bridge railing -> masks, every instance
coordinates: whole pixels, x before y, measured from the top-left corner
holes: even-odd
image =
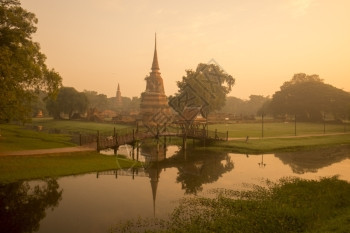
[[[218,132],[217,130],[213,131],[208,130],[207,133],[207,138],[219,140],[225,140],[229,139],[227,137],[227,135],[228,137],[227,132]]]

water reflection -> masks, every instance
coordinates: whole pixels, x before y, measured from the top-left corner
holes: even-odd
[[[187,148],[186,151],[180,149],[174,152],[172,156],[166,159],[166,154],[167,146],[152,146],[145,144],[141,147],[141,155],[145,155],[149,163],[149,167],[145,170],[149,173],[154,199],[156,194],[157,186],[160,176],[161,171],[167,168],[177,168],[178,170],[176,181],[181,184],[182,189],[185,190],[185,194],[196,194],[203,190],[202,185],[208,183],[216,182],[223,174],[232,170],[234,166],[230,156],[224,152],[214,152],[206,153],[206,151],[191,149]]]
[[[350,146],[341,146],[337,147],[324,149],[319,149],[311,151],[307,151],[284,153],[276,153],[275,157],[279,158],[284,164],[288,164],[292,169],[293,173],[299,174],[310,173],[308,172],[315,173],[320,169],[329,166],[335,163],[343,161],[345,159],[350,158]]]
[[[36,185],[31,185],[27,182],[20,182],[4,185],[0,185],[0,222],[1,232],[21,233],[22,232],[33,232],[39,230],[40,222],[46,215],[45,211],[49,208],[52,209],[57,206],[62,197],[62,190],[59,191],[59,185],[55,179],[42,180]]]
[[[266,163],[264,163],[264,156],[262,153],[261,158],[261,162],[258,163],[258,164],[260,168],[264,168],[266,165]]]
[[[134,158],[144,162],[144,167],[110,171],[58,178],[58,180],[34,181],[23,182],[7,185],[0,185],[0,232],[30,232],[37,231],[45,233],[78,232],[92,233],[97,232],[106,232],[109,227],[123,220],[140,217],[166,217],[177,205],[177,201],[186,195],[194,195],[209,196],[212,189],[222,188],[235,190],[245,188],[242,184],[261,184],[261,179],[268,179],[274,181],[287,176],[293,176],[309,179],[317,179],[321,176],[328,176],[340,174],[340,178],[350,181],[350,147],[335,148],[310,152],[300,152],[257,155],[250,155],[208,151],[203,148],[192,148],[188,147],[186,153],[179,147],[174,145],[163,145],[152,142],[142,144],[139,149],[139,158],[136,147],[134,153]],[[119,148],[119,153],[128,155],[131,159],[133,155],[132,148],[124,146]],[[54,211],[47,211],[52,207]]]

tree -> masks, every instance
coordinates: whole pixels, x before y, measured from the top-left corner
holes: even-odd
[[[197,67],[196,71],[190,70],[186,70],[186,76],[184,76],[182,81],[178,81],[177,85],[179,89],[178,93],[169,97],[170,101],[169,102],[170,106],[176,111],[180,113],[184,110],[185,107],[201,107],[203,116],[207,116],[210,112],[221,109],[225,104],[226,96],[230,91],[236,80],[230,75],[226,73],[218,66],[214,64],[204,64],[200,63]]]
[[[73,87],[62,87],[59,92],[56,100],[49,100],[47,103],[47,109],[52,116],[57,119],[61,117],[61,113],[63,113],[68,114],[69,119],[76,113],[81,114],[85,113],[86,109],[87,111],[88,101],[84,93],[76,91]]]
[[[270,97],[268,96],[265,97],[260,95],[250,95],[248,100],[244,100],[234,97],[227,97],[226,99],[225,106],[218,112],[223,113],[227,113],[234,114],[238,116],[250,116],[259,114],[259,112],[263,105],[268,101],[269,101]]]
[[[46,56],[40,52],[40,47],[38,43],[32,41],[32,34],[36,32],[35,25],[38,21],[34,14],[27,11],[21,7],[19,0],[2,0],[0,3],[0,85],[1,89],[0,96],[0,121],[9,121],[14,120],[25,121],[31,117],[31,102],[37,98],[39,90],[46,91],[49,97],[55,97],[61,84],[61,78],[59,74],[53,70],[49,70],[45,64]]]
[[[37,116],[39,112],[42,112],[43,116],[48,115],[47,108],[46,110],[46,105],[47,93],[43,92],[44,91],[39,91],[38,96],[32,103],[32,111],[31,109],[32,115],[33,117]]]
[[[88,102],[88,107],[91,108],[95,108],[101,111],[108,109],[108,104],[107,106],[108,99],[107,101],[107,96],[103,94],[99,94],[95,91],[90,91],[84,90],[84,93],[87,98]]]
[[[345,119],[350,107],[350,93],[349,93],[325,83],[316,75],[297,74],[293,76],[292,80],[283,84],[280,89],[282,89],[274,94],[270,103],[267,107],[268,112],[269,112],[276,116],[290,115],[296,115],[300,120],[313,121],[319,121],[323,119],[325,113],[332,114],[335,119]]]

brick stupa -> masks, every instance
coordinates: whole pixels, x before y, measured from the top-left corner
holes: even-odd
[[[118,108],[122,107],[122,100],[120,88],[119,83],[118,83],[116,95],[116,105]]]
[[[157,43],[155,37],[155,45],[153,61],[150,74],[146,79],[147,85],[146,83],[146,88],[145,92],[143,92],[141,96],[140,113],[142,120],[143,124],[149,126],[163,125],[165,123],[170,123],[172,114],[171,110],[168,104],[168,100],[165,94],[164,89],[163,80],[159,71],[159,67],[157,53]]]

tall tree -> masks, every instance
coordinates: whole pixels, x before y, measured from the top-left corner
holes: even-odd
[[[90,91],[84,90],[84,93],[87,98],[88,102],[88,107],[91,108],[95,108],[101,111],[104,110],[108,109],[108,104],[107,106],[108,101],[107,96],[104,94],[99,94],[95,91]]]
[[[218,66],[214,64],[204,64],[200,63],[195,71],[191,70],[186,70],[186,76],[184,76],[182,81],[178,81],[177,85],[179,89],[178,93],[170,97],[169,105],[180,113],[182,112],[185,107],[201,107],[203,116],[206,116],[210,112],[221,109],[225,104],[226,96],[230,91],[236,80],[230,75],[225,72]]]
[[[24,121],[31,117],[31,102],[37,97],[39,90],[46,91],[50,97],[55,96],[61,84],[61,78],[58,73],[53,70],[49,70],[45,64],[46,56],[40,52],[40,47],[38,43],[32,41],[32,34],[36,32],[35,25],[38,21],[34,14],[27,11],[21,7],[19,0],[0,0],[0,85],[1,89],[0,96],[0,121],[6,121],[17,120]]]
[[[51,100],[47,102],[47,109],[52,116],[57,119],[60,118],[62,113],[64,113],[68,115],[69,119],[76,113],[80,114],[84,114],[86,112],[88,104],[88,101],[84,93],[76,91],[73,87],[62,87],[59,92],[56,100]]]
[[[267,107],[269,112],[275,115],[296,115],[300,120],[315,121],[319,121],[323,119],[324,113],[331,114],[337,119],[344,119],[349,112],[350,106],[350,93],[349,93],[325,83],[317,75],[295,74],[291,81],[285,83],[281,86],[280,91],[278,91],[274,94],[270,103]]]

